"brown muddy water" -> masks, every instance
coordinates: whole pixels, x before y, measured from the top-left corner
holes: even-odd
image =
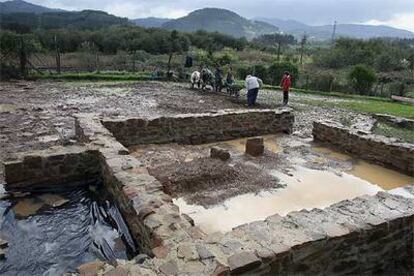
[[[201,203],[189,203],[185,200],[191,196],[185,194],[174,199],[174,203],[179,207],[181,212],[187,214],[193,218],[196,224],[208,233],[229,231],[234,227],[246,223],[263,219],[274,214],[285,215],[290,212],[304,209],[323,208],[340,201],[357,197],[363,195],[373,195],[380,191],[393,189],[414,183],[414,178],[396,171],[385,168],[315,144],[308,140],[303,140],[289,136],[271,136],[264,136],[266,152],[264,157],[254,158],[250,157],[244,161],[255,165],[280,181],[284,188],[241,194],[227,199],[213,206],[207,206]],[[208,155],[209,148],[214,145],[229,149],[234,159],[242,160],[246,139],[235,140],[197,146],[170,145],[152,146],[136,149],[135,155],[148,160],[147,164],[155,165],[159,162],[165,163],[169,159],[173,162],[188,162],[196,158]],[[398,194],[398,189],[392,191]],[[273,164],[278,162],[284,165]]]
[[[11,198],[0,200],[0,237],[8,242],[5,259],[0,261],[0,275],[61,275],[67,272],[75,272],[77,267],[81,264],[97,260],[105,261],[115,264],[117,259],[127,259],[133,256],[137,251],[128,229],[117,207],[109,201],[101,187],[91,185],[90,188],[41,194],[35,194],[20,198]]]

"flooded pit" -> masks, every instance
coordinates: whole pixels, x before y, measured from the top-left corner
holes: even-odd
[[[233,227],[246,223],[263,219],[274,214],[285,215],[292,211],[297,211],[302,209],[323,208],[340,201],[357,197],[363,195],[372,195],[384,190],[389,190],[414,183],[414,178],[392,170],[354,158],[350,156],[319,145],[314,144],[310,141],[290,136],[275,136],[271,135],[265,137],[265,146],[266,150],[264,156],[253,158],[244,155],[244,147],[246,139],[240,139],[204,145],[193,146],[177,145],[157,145],[139,147],[137,152],[141,160],[146,160],[149,167],[157,167],[159,162],[165,165],[169,161],[173,171],[181,166],[191,167],[192,161],[201,158],[208,158],[209,149],[213,146],[218,146],[229,150],[232,156],[232,160],[222,165],[230,164],[246,164],[260,170],[261,174],[267,174],[278,180],[278,188],[256,189],[250,187],[250,192],[244,188],[240,182],[235,186],[222,183],[213,187],[204,184],[198,187],[208,189],[203,193],[194,189],[187,192],[183,190],[173,195],[175,204],[179,207],[181,212],[187,214],[193,218],[196,224],[208,233],[230,231]],[[200,183],[199,179],[187,179],[187,186],[197,187]],[[230,198],[222,197],[221,190],[234,192]],[[211,204],[213,196],[216,204]],[[185,175],[181,173],[181,177],[185,179]]]
[[[223,232],[229,231],[234,227],[246,223],[258,220],[262,220],[271,215],[278,214],[283,216],[292,211],[297,211],[302,209],[323,208],[345,199],[349,199],[363,195],[372,195],[382,190],[379,186],[374,185],[357,177],[344,173],[341,176],[333,172],[314,170],[302,167],[297,167],[295,171],[291,171],[292,176],[276,171],[272,173],[279,178],[282,184],[287,184],[285,188],[272,191],[261,192],[257,194],[251,193],[238,196],[225,201],[221,204],[208,209],[198,205],[193,205],[187,204],[183,198],[178,198],[174,202],[180,209],[180,211],[189,215],[194,219],[195,223],[205,231],[211,233],[218,231]]]
[[[135,255],[136,247],[130,235],[127,227],[117,207],[104,197],[102,188],[95,189],[95,185],[89,189],[79,189],[57,193],[37,194],[26,197],[0,200],[0,237],[8,242],[5,259],[0,261],[0,275],[61,275],[67,272],[74,272],[79,265],[96,260],[101,260],[114,264],[117,259],[127,259]]]

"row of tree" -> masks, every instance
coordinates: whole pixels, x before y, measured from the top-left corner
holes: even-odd
[[[79,51],[85,44],[94,45],[99,52],[107,54],[114,54],[119,51],[133,52],[138,50],[142,50],[152,54],[168,54],[173,49],[186,51],[190,45],[212,52],[220,50],[226,47],[232,48],[238,50],[243,50],[248,44],[247,40],[230,37],[232,36],[216,33],[209,33],[204,31],[200,31],[193,33],[182,33],[160,29],[145,29],[140,27],[130,26],[125,27],[112,27],[93,31],[89,30],[84,31],[68,29],[49,30],[41,29],[29,34],[20,34],[9,31],[1,31],[0,34],[1,43],[0,47],[4,51],[3,46],[20,41],[21,37],[30,38],[39,50],[53,51],[58,47],[62,53]]]
[[[381,72],[397,71],[407,69],[407,67],[414,68],[414,41],[409,40],[376,39],[364,40],[344,38],[337,39],[334,45],[330,48],[319,49],[314,57],[315,62],[318,66],[326,68],[338,69],[356,65],[363,64],[372,67],[378,71]]]

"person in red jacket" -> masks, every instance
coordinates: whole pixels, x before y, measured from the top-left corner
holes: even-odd
[[[281,81],[281,85],[280,85],[283,91],[283,104],[284,106],[288,104],[289,96],[289,90],[292,84],[291,77],[290,73],[286,71],[283,76],[282,80]]]

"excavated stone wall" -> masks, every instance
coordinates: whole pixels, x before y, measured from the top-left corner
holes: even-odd
[[[4,162],[5,182],[6,180],[5,188],[8,192],[17,191],[23,192],[54,188],[63,188],[70,186],[83,185],[89,181],[93,181],[100,177],[100,169],[97,151],[93,150],[89,150],[76,146],[68,147],[57,147],[42,151],[36,151],[19,156],[12,160]]]
[[[295,116],[288,110],[277,111],[273,110],[237,111],[232,110],[215,113],[199,114],[188,114],[165,117],[161,117],[150,119],[139,118],[117,119],[106,119],[102,121],[106,128],[110,130],[120,143],[128,147],[133,145],[153,143],[168,143],[199,144],[267,134],[273,134],[282,132],[291,133]]]
[[[396,139],[378,135],[375,135],[368,132],[360,131],[347,128],[337,123],[329,122],[314,122],[313,131],[314,140],[331,144],[338,148],[355,155],[361,158],[385,165],[386,166],[394,168],[410,175],[414,175],[414,145],[407,143],[397,142]]]
[[[372,274],[383,272],[395,275],[413,273],[414,231],[414,200],[382,192],[374,196],[366,196],[340,202],[322,210],[318,209],[293,212],[283,217],[275,215],[263,220],[239,226],[229,232],[206,235],[172,203],[171,197],[163,192],[161,184],[147,172],[138,160],[128,155],[128,150],[116,140],[112,134],[103,126],[100,119],[85,115],[76,118],[76,131],[80,141],[85,143],[84,149],[77,152],[79,156],[92,151],[98,159],[100,174],[106,187],[112,194],[142,252],[154,256],[140,265],[133,260],[122,264],[116,267],[106,266],[104,272],[116,275],[220,275],[240,274],[269,275],[351,275]],[[406,189],[410,193],[414,194],[414,189]]]
[[[112,195],[122,213],[135,240],[141,252],[152,256],[154,253],[153,249],[171,239],[173,240],[181,236],[188,236],[193,233],[201,232],[198,228],[192,227],[191,223],[181,217],[177,206],[172,203],[172,198],[168,195],[164,193],[162,185],[143,168],[138,160],[129,155],[129,151],[115,139],[113,135],[103,126],[100,119],[87,115],[77,115],[75,126],[78,139],[88,147],[97,149],[100,155],[101,173],[104,185]]]

